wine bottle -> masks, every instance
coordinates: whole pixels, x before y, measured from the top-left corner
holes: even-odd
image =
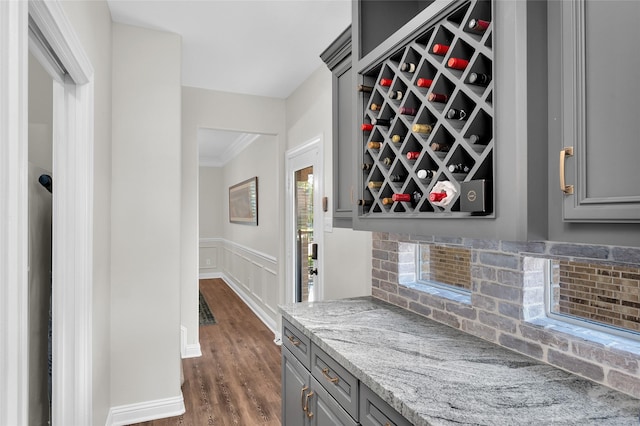
[[[370,105],[370,109],[373,111],[377,111],[381,109],[382,107],[383,106],[375,103],[373,103]]]
[[[386,127],[390,126],[391,122],[391,120],[390,119],[380,118],[372,118],[371,120],[371,124],[376,125],[384,126]]]
[[[363,123],[361,126],[361,130],[366,131],[371,131],[373,129],[373,125],[368,123]]]
[[[419,78],[416,82],[416,84],[418,87],[429,88],[431,85],[433,81],[434,80],[423,78]]]
[[[450,68],[460,70],[464,70],[470,62],[466,60],[461,58],[450,58],[447,63],[447,66]]]
[[[365,207],[373,205],[372,204],[372,200],[363,199],[359,199],[358,201],[357,199],[357,205]]]
[[[381,142],[374,141],[370,141],[372,142],[369,142],[367,146],[368,146],[369,149],[380,149],[382,144]]]
[[[392,195],[392,197],[393,201],[400,202],[408,202],[415,206],[420,200],[422,197],[422,193],[418,191],[415,191],[410,194],[408,193],[397,193]]]
[[[402,137],[400,135],[396,134],[392,136],[391,140],[395,143],[400,143],[402,141]]]
[[[419,169],[416,174],[418,178],[419,179],[423,180],[424,179],[431,178],[435,175],[435,171],[433,170]]]
[[[414,73],[416,69],[416,64],[414,63],[408,63],[406,62],[401,64],[400,69],[401,71],[410,73]]]
[[[491,80],[491,76],[487,74],[471,72],[468,79],[469,83],[480,86],[487,86]]]
[[[388,205],[393,204],[394,201],[393,200],[391,197],[384,197],[386,198],[382,198],[382,204],[384,205]]]
[[[390,99],[401,100],[403,97],[403,92],[401,91],[391,91],[387,94]]]
[[[361,164],[362,171],[368,171],[372,169],[373,168],[373,164],[369,163],[365,163]]]
[[[357,91],[359,92],[370,93],[373,91],[373,87],[364,85],[358,85],[357,87]]]
[[[432,142],[430,145],[430,147],[433,151],[448,152],[450,148],[450,146],[449,145],[436,142]]]
[[[431,102],[435,102],[446,103],[449,97],[445,94],[431,93],[428,96],[428,100]]]
[[[474,144],[483,144],[483,145],[487,143],[487,141],[479,135],[475,134],[473,134],[469,136],[469,141]]]
[[[383,164],[388,167],[393,163],[393,159],[390,157],[385,157],[383,160]]]
[[[461,120],[465,120],[467,119],[467,115],[466,111],[462,109],[457,109],[451,108],[447,111],[446,116],[448,119]]]
[[[379,83],[380,83],[381,86],[390,87],[392,83],[392,79],[385,78],[381,78]]]
[[[439,44],[434,44],[432,50],[434,54],[440,55],[442,56],[446,54],[449,49],[450,46],[449,45]]]
[[[484,32],[489,27],[490,21],[488,21],[480,19],[471,19],[468,24],[468,28],[474,31],[480,32]]]
[[[442,200],[447,197],[447,193],[444,191],[440,191],[442,192],[431,192],[429,195],[429,200],[433,202],[438,202]]]
[[[405,180],[406,178],[406,176],[398,174],[393,174],[389,176],[389,180],[392,182],[401,182]]]
[[[401,113],[399,114],[414,116],[417,114],[417,109],[408,107],[400,107],[399,112]]]
[[[453,173],[468,173],[470,169],[470,167],[462,163],[458,163],[460,164],[452,164],[448,166],[448,170]]]
[[[383,184],[383,182],[381,181],[371,181],[368,183],[368,187],[371,189],[380,189]]]
[[[433,126],[428,124],[419,124],[417,123],[412,126],[412,131],[416,133],[429,134],[430,134],[433,129]]]
[[[407,152],[406,156],[408,160],[415,160],[420,156],[420,152],[418,151],[411,151]]]

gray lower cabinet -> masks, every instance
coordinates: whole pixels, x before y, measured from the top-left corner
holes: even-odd
[[[282,378],[282,424],[286,426],[318,426],[359,425],[388,425],[407,426],[411,424],[389,405],[319,347],[312,342],[302,333],[287,321],[283,319]]]

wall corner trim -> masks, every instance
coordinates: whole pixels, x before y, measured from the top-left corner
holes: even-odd
[[[177,416],[186,412],[182,391],[179,396],[140,403],[112,407],[109,411],[105,426],[117,426],[138,423],[146,421]]]
[[[187,344],[187,335],[188,331],[187,327],[181,325],[181,359],[198,357],[202,356],[201,347],[199,343],[193,344]]]

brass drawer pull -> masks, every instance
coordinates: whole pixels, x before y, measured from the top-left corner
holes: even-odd
[[[335,384],[337,384],[339,380],[338,376],[333,378],[329,376],[329,370],[328,368],[324,368],[321,370],[325,378],[329,381]]]
[[[573,147],[565,147],[560,151],[559,170],[560,188],[562,192],[569,195],[574,193],[574,185],[565,185],[565,158],[568,157],[573,156],[574,152]]]
[[[308,386],[304,386],[301,391],[301,409],[302,407],[303,411],[307,411],[307,409],[304,404],[304,395],[305,391],[309,389],[309,387]]]
[[[313,417],[313,413],[309,410],[309,398],[310,398],[315,395],[313,391],[311,391],[306,395],[305,402],[303,409],[309,419]]]
[[[299,346],[301,342],[297,340],[292,336],[294,335],[290,335],[289,334],[288,339],[295,347]]]

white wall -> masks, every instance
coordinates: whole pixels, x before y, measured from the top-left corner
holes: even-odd
[[[111,405],[122,411],[132,404],[155,401],[182,400],[180,385],[180,281],[181,147],[181,38],[177,35],[113,23],[113,63],[112,242],[111,337]]]
[[[214,238],[223,236],[223,210],[228,192],[224,186],[222,167],[199,167],[199,204],[198,208],[199,224],[199,238]]]
[[[93,424],[104,424],[110,405],[110,380],[111,372],[110,345],[110,324],[111,230],[111,97],[111,15],[106,1],[62,1],[62,6],[91,62],[94,72],[94,137],[93,246],[93,314],[92,335],[93,357],[92,361],[93,375]]]
[[[271,165],[276,181],[274,192],[266,195],[282,205],[283,168],[284,136],[285,132],[284,101],[278,99],[213,91],[190,87],[183,87],[182,94],[182,285],[181,295],[182,299],[181,325],[186,331],[186,347],[192,347],[198,344],[198,262],[200,238],[217,238],[221,239],[204,246],[213,246],[220,255],[219,266],[222,272],[225,252],[228,260],[227,265],[234,270],[241,270],[246,259],[252,258],[261,271],[272,270],[276,273],[276,279],[269,273],[269,281],[277,282],[281,272],[281,234],[284,218],[279,216],[273,218],[264,226],[270,226],[275,233],[274,241],[265,241],[263,237],[253,241],[247,231],[226,231],[228,213],[223,205],[220,214],[220,228],[210,224],[208,216],[201,231],[209,230],[199,234],[198,225],[198,196],[206,191],[198,187],[199,172],[197,134],[198,128],[218,129],[269,135],[274,138],[273,151],[274,159]],[[238,272],[239,287],[252,288],[253,284],[246,284],[253,279]],[[225,201],[228,197],[228,184],[215,182],[221,186],[219,196]],[[236,182],[257,175],[245,169],[239,175],[245,176]],[[231,240],[225,240],[226,236],[240,239],[243,243],[241,247]],[[262,252],[270,254],[265,258],[260,256],[258,246]]]
[[[287,99],[286,106],[287,130],[287,148],[290,149],[313,138],[319,134],[323,135],[324,147],[324,191],[329,200],[329,208],[323,219],[331,220],[332,190],[333,185],[332,172],[332,74],[324,64],[317,70]],[[324,259],[324,298],[328,300],[371,294],[371,232],[326,227],[324,237],[324,245],[321,249],[321,255]]]

